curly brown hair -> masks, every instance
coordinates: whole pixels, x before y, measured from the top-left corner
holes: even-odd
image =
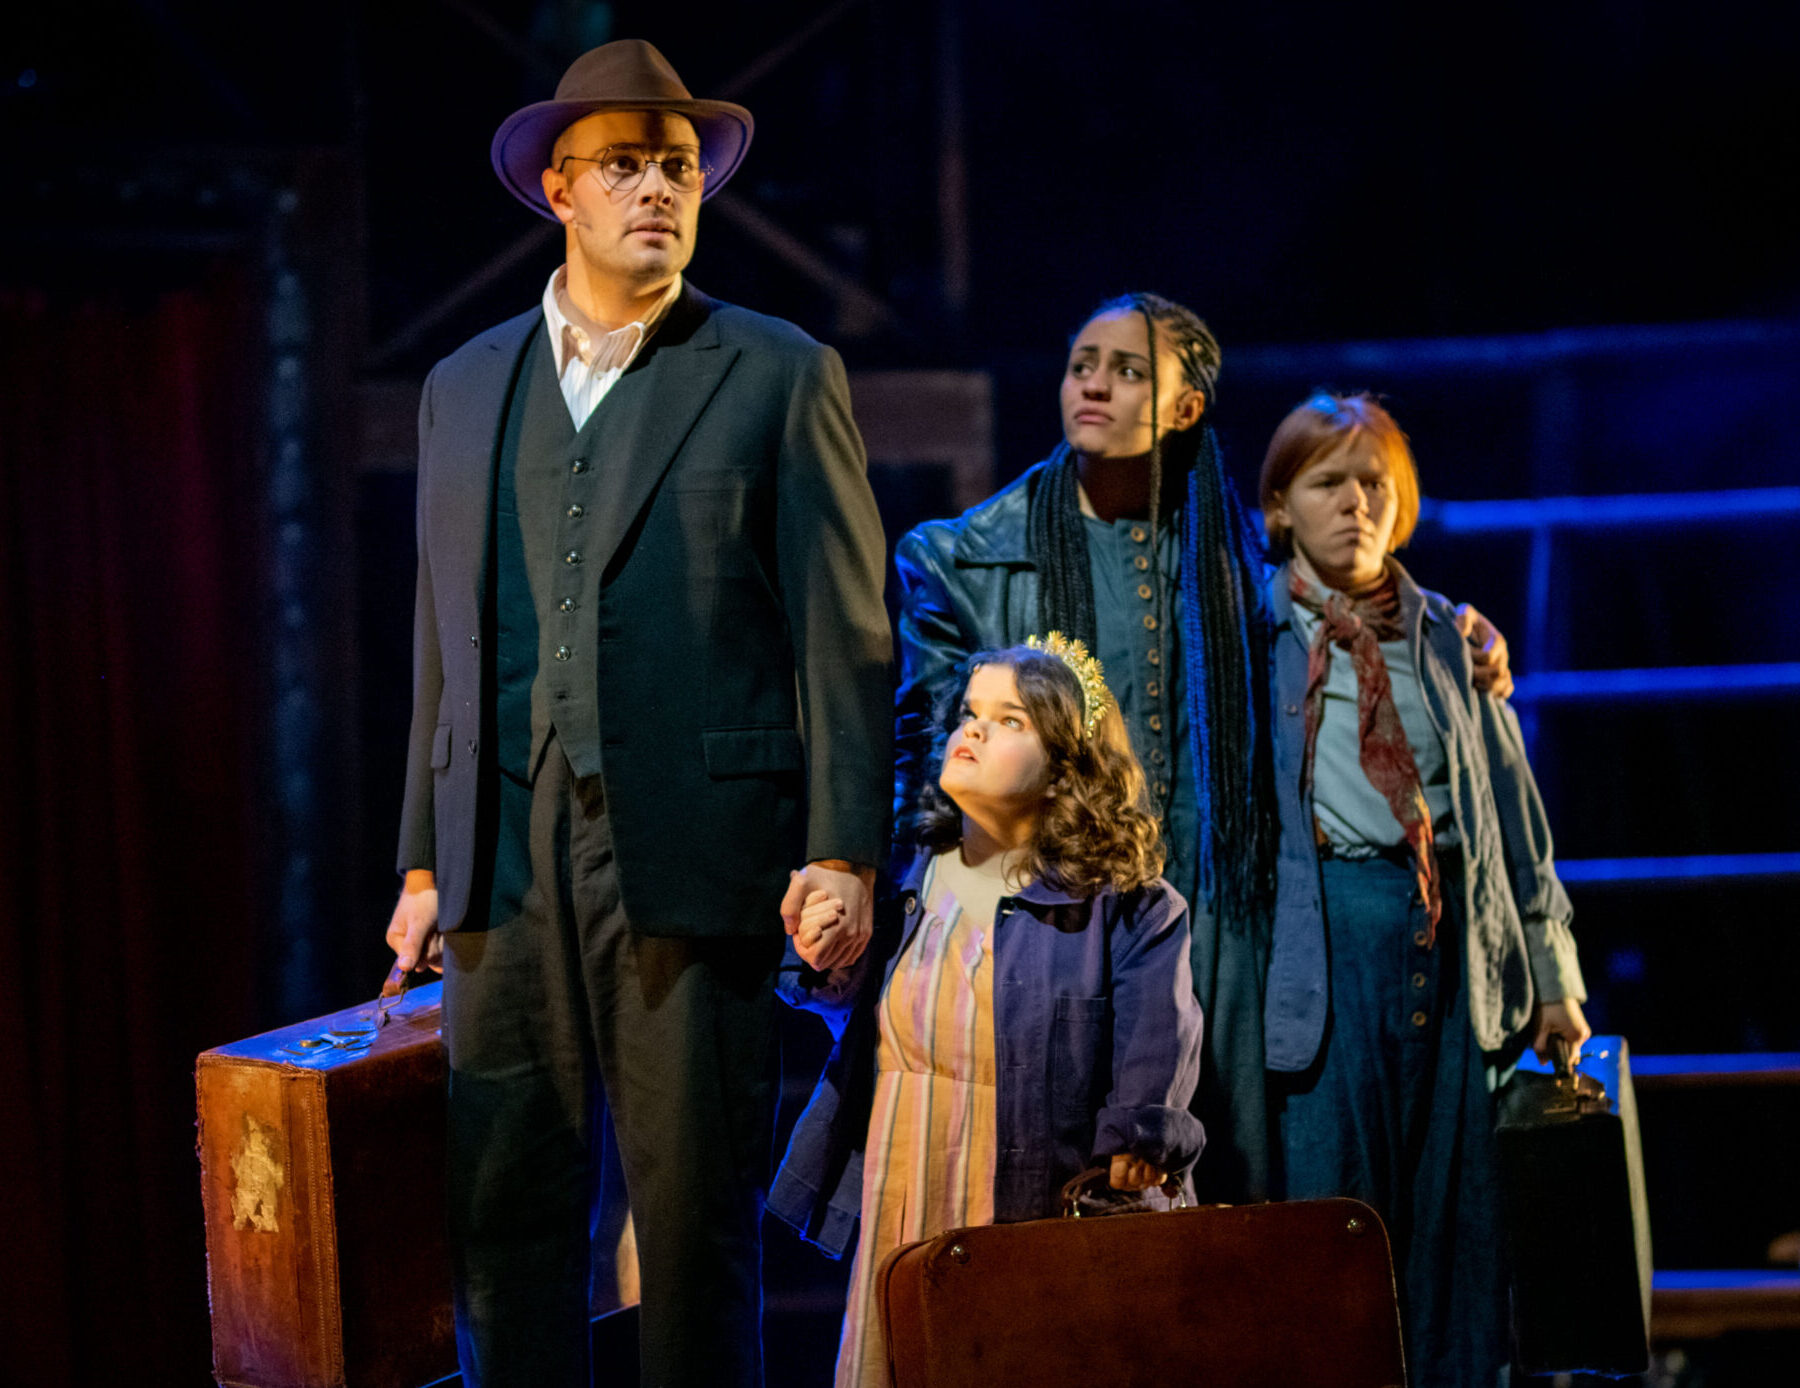
[[[953,694],[940,709],[931,762],[939,767],[972,673],[985,665],[1011,668],[1021,700],[1045,748],[1054,795],[1047,802],[1025,851],[1024,871],[1076,896],[1091,896],[1108,887],[1122,892],[1138,889],[1159,876],[1165,859],[1158,822],[1152,811],[1145,776],[1131,748],[1121,714],[1110,699],[1091,736],[1083,734],[1084,706],[1080,681],[1060,657],[1024,646],[980,652],[970,658]],[[956,846],[963,838],[963,813],[931,776],[926,779],[905,837],[937,852]]]

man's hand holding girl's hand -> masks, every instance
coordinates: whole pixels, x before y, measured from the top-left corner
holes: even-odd
[[[815,890],[806,895],[796,928],[792,929],[796,953],[812,968],[823,971],[832,968],[839,951],[844,918],[844,903],[822,890]]]
[[[790,885],[780,908],[785,930],[795,938],[796,953],[814,969],[823,970],[848,966],[860,957],[873,931],[873,869],[845,871],[817,861],[790,875]]]

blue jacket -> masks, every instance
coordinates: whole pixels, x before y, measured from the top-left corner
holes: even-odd
[[[1470,1019],[1478,1044],[1491,1053],[1518,1046],[1535,1001],[1586,997],[1569,922],[1573,909],[1554,870],[1549,826],[1510,704],[1473,690],[1471,653],[1455,625],[1453,606],[1440,595],[1421,590],[1397,564],[1404,627],[1429,713],[1444,744],[1454,819],[1463,847]],[[1268,599],[1273,625],[1271,688],[1280,835],[1276,909],[1265,1005],[1265,1041],[1268,1067],[1280,1071],[1303,1071],[1318,1053],[1328,1014],[1327,962],[1321,879],[1310,797],[1300,792],[1308,650],[1293,617],[1285,565],[1269,581]]]
[[[1189,979],[1187,906],[1161,879],[1132,894],[1107,891],[1084,901],[1036,881],[998,904],[994,931],[997,1150],[995,1180],[996,1223],[1053,1215],[1062,1185],[1098,1159],[1126,1152],[1170,1172],[1186,1172],[1205,1143],[1201,1124],[1186,1108],[1198,1079],[1202,1020]],[[768,1208],[835,1257],[852,1243],[862,1200],[863,1158],[876,1073],[876,1002],[922,916],[918,889],[929,859],[922,853],[911,864],[896,895],[883,902],[872,943],[855,965],[825,974],[813,972],[789,949],[778,987],[785,1001],[823,1014],[839,1039],[792,1137],[770,1194]]]

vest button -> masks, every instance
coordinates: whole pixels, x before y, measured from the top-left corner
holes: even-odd
[[[1140,583],[1137,588],[1137,595],[1143,600],[1149,601],[1153,595],[1153,591],[1150,585],[1146,583]]]
[[[477,753],[477,742],[472,739],[467,742],[467,748],[470,755],[473,756]]]
[[[576,610],[578,605],[577,601],[574,597],[570,596],[562,599],[558,605],[560,611],[567,613]]]
[[[1139,555],[1134,558],[1134,567],[1140,571],[1148,570],[1149,565],[1149,560],[1147,556]]]
[[[572,649],[565,645],[559,645],[554,652],[555,659],[559,661],[566,661],[570,659],[572,655]]]
[[[1134,526],[1130,531],[1130,536],[1133,541],[1140,543],[1144,542],[1147,537],[1147,531],[1141,526]]]
[[[479,648],[479,637],[475,634],[471,634],[469,638],[470,647]]]
[[[572,519],[579,519],[585,514],[584,507],[578,503],[570,506],[567,511],[567,516]]]
[[[1426,1014],[1422,1011],[1415,1011],[1411,1016],[1411,1022],[1414,1027],[1423,1027],[1427,1024],[1428,1018]]]
[[[576,566],[582,562],[582,554],[577,550],[569,550],[564,557],[564,561],[567,565]]]
[[[587,469],[588,465],[586,458],[576,458],[571,465],[571,471],[576,474],[584,473]]]

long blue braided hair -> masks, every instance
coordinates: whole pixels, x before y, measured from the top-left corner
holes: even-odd
[[[1262,715],[1266,700],[1265,619],[1261,598],[1263,546],[1225,469],[1212,421],[1221,356],[1216,338],[1190,309],[1156,294],[1134,293],[1108,300],[1083,321],[1109,313],[1136,312],[1145,319],[1150,343],[1153,421],[1159,417],[1157,353],[1174,351],[1186,385],[1204,394],[1204,413],[1197,427],[1167,435],[1153,427],[1150,463],[1150,522],[1153,536],[1167,519],[1162,513],[1165,472],[1186,471],[1186,496],[1174,521],[1180,526],[1178,572],[1190,757],[1201,821],[1197,853],[1201,891],[1229,932],[1266,930],[1272,901],[1275,836],[1268,741]],[[1039,563],[1039,630],[1063,630],[1096,648],[1095,599],[1077,493],[1077,459],[1065,443],[1048,462],[1030,500],[1027,544]],[[1158,669],[1166,669],[1170,575],[1164,574],[1160,546],[1152,545]]]

